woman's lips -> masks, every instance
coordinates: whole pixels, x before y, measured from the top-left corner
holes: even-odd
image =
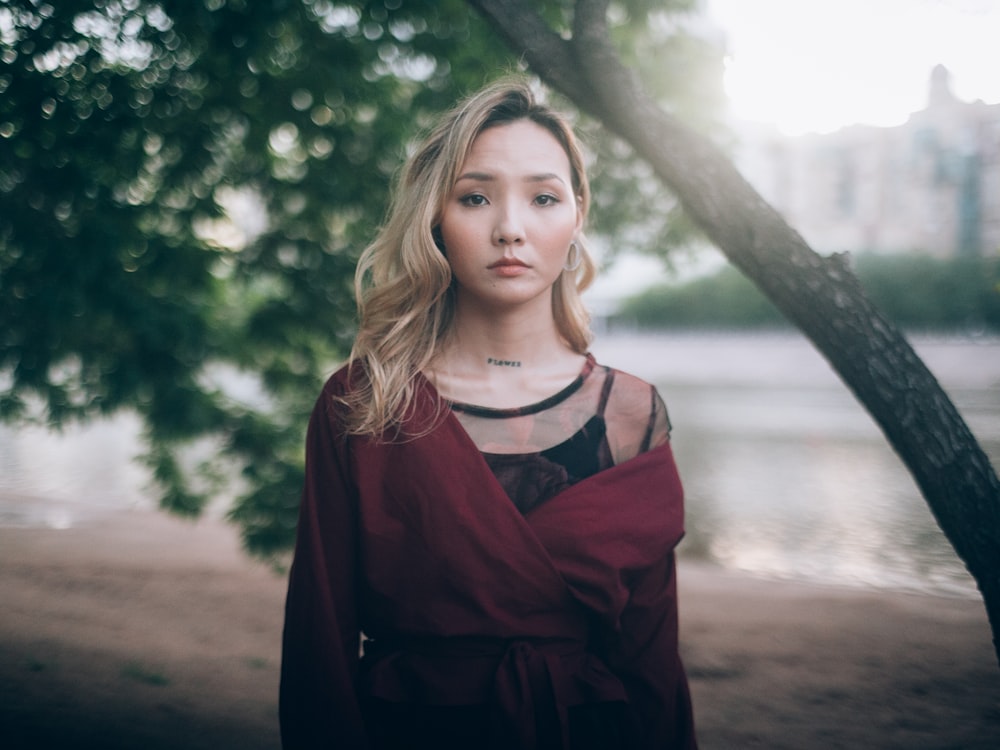
[[[499,275],[511,277],[519,275],[527,270],[529,267],[526,263],[516,258],[503,258],[487,266],[491,270]]]

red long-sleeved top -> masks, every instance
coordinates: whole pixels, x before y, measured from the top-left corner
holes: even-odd
[[[447,413],[431,433],[402,443],[343,436],[333,397],[348,387],[345,369],[328,380],[310,420],[306,451],[307,465],[294,561],[290,573],[283,644],[280,709],[284,748],[374,748],[366,705],[487,706],[494,747],[570,747],[569,717],[579,706],[621,704],[636,732],[628,747],[692,749],[696,747],[687,682],[679,657],[674,548],[683,534],[682,488],[668,442],[574,484],[523,515],[514,507],[455,414]],[[416,404],[418,420],[437,414],[437,397],[424,380]],[[359,657],[360,633],[373,640]]]

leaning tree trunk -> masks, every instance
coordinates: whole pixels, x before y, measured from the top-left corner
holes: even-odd
[[[540,77],[629,143],[676,194],[687,212],[722,251],[808,337],[872,415],[917,482],[936,519],[980,588],[993,632],[994,647],[1000,662],[1000,485],[988,459],[947,395],[896,327],[875,308],[841,256],[820,257],[743,178],[718,149],[659,108],[621,62],[611,42],[606,20],[608,0],[577,0],[571,39],[563,39],[550,29],[525,0],[470,0]]]

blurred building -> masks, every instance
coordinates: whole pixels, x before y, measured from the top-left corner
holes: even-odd
[[[912,114],[905,124],[895,127],[853,126],[828,134],[790,137],[760,129],[741,130],[736,160],[743,174],[818,252],[852,251],[903,252],[922,251],[945,259],[962,255],[994,255],[1000,253],[1000,106],[959,101],[951,91],[948,71],[939,65],[931,75],[927,108]]]

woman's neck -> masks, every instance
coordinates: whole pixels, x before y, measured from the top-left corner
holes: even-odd
[[[583,364],[583,356],[572,351],[559,334],[551,315],[541,319],[537,316],[457,314],[452,330],[427,374],[442,395],[450,400],[500,408],[515,407],[533,403],[557,392],[577,376]]]

